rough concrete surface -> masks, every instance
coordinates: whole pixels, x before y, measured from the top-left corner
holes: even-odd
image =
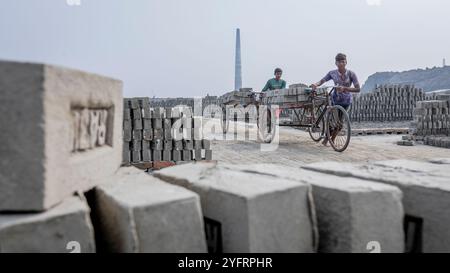
[[[236,170],[232,166],[220,165],[213,163],[196,163],[180,165],[153,173],[158,177],[167,182],[183,186],[199,194],[204,216],[220,222],[222,226],[223,248],[224,253],[245,252],[313,252],[312,227],[308,203],[308,193],[310,186],[306,184],[277,177]]]
[[[0,215],[0,253],[68,253],[74,251],[78,251],[82,253],[91,252],[95,252],[96,248],[94,238],[94,231],[89,216],[90,210],[86,202],[78,197],[74,196],[66,199],[61,203],[48,211],[40,213],[24,214],[6,214]],[[72,244],[78,245],[78,247],[72,248]]]
[[[403,203],[406,214],[423,220],[422,247],[422,252],[450,252],[450,214],[445,212],[450,211],[450,174],[446,164],[438,164],[405,160],[391,160],[358,165],[345,163],[331,162],[324,162],[311,164],[304,167],[312,170],[347,177],[355,177],[389,184],[397,186],[401,189],[404,195]]]
[[[76,191],[86,191],[117,170],[120,165],[122,156],[122,82],[112,79],[79,71],[49,65],[11,62],[1,61],[0,66],[0,124],[2,130],[0,140],[0,211],[42,211],[55,205]]]
[[[194,252],[206,252],[206,242],[202,216],[198,195],[183,188],[165,183],[154,177],[148,175],[144,172],[133,167],[122,167],[111,181],[96,188],[96,216],[100,222],[99,230],[102,243],[105,244],[106,251],[113,252],[137,253]]]
[[[272,164],[252,164],[250,165],[235,165],[236,169],[248,171],[311,184],[315,209],[316,210],[319,234],[319,252],[344,253],[354,252],[359,253],[367,253],[367,244],[372,241],[380,242],[382,252],[404,252],[404,244],[402,194],[398,187],[356,178],[347,178],[290,167]]]

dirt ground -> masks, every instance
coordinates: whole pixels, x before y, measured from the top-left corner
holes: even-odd
[[[300,130],[289,127],[280,127],[280,141],[277,149],[273,151],[261,151],[260,145],[257,141],[245,140],[212,140],[213,159],[220,162],[236,164],[267,163],[272,163],[283,164],[289,166],[297,166],[303,163],[310,163],[324,161],[336,161],[360,163],[371,161],[375,161],[395,159],[407,159],[419,161],[438,158],[450,158],[450,149],[435,147],[426,145],[406,146],[400,146],[395,143],[401,139],[401,135],[382,135],[360,136],[353,136],[347,150],[341,153],[336,152],[329,146],[326,147],[319,143],[313,142],[308,133]],[[242,132],[244,126],[238,125],[238,132]]]

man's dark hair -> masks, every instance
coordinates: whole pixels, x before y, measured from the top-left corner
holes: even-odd
[[[283,72],[281,68],[276,68],[274,72],[274,74],[276,74],[280,72],[282,73]]]
[[[347,59],[346,55],[342,53],[338,53],[335,58],[335,59],[337,62],[345,60],[347,60]]]

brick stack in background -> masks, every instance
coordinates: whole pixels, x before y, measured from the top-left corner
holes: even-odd
[[[414,112],[414,120],[413,124],[415,128],[414,136],[415,140],[419,140],[424,142],[424,144],[439,147],[450,148],[450,95],[438,95],[435,97],[439,100],[421,101],[417,102],[417,106]]]
[[[158,107],[162,107],[164,108],[169,107],[173,107],[181,105],[192,107],[194,106],[194,99],[192,98],[186,98],[181,97],[177,98],[152,98],[150,101],[150,106],[154,108]]]
[[[282,89],[266,91],[264,96],[262,100],[263,104],[278,104],[280,105],[290,103],[307,102],[310,98],[310,88],[304,87],[292,87],[288,89]],[[327,90],[326,88],[317,88],[315,92],[319,95],[323,95],[326,94]]]
[[[217,96],[212,96],[208,95],[202,98],[167,98],[152,98],[150,101],[150,107],[154,108],[158,107],[162,107],[165,108],[170,107],[185,106],[193,108],[195,103],[197,103],[197,101],[201,101],[202,105],[202,110],[203,110],[209,105],[218,105],[220,104],[219,100]]]
[[[374,122],[397,121],[405,121],[413,119],[413,110],[415,107],[417,101],[421,101],[433,96],[431,95],[426,95],[421,88],[417,88],[412,85],[378,85],[373,92],[365,93],[354,96],[352,105],[349,111],[350,117],[353,122]]]
[[[242,88],[238,91],[233,91],[226,93],[218,98],[218,102],[221,104],[235,104],[246,105],[250,104],[255,101],[254,100],[254,93],[253,93],[251,88]]]
[[[202,117],[192,117],[191,108],[187,107],[150,107],[150,98],[132,98],[130,99],[124,99],[123,140],[123,163],[124,165],[154,162],[178,162],[208,160],[212,160],[212,151],[210,145],[210,141],[202,138]]]

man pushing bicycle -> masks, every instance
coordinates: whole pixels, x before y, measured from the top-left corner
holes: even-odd
[[[336,87],[334,91],[331,95],[331,100],[333,105],[341,105],[347,112],[352,102],[352,93],[360,93],[360,85],[358,79],[356,75],[353,71],[346,69],[347,62],[347,58],[345,54],[340,53],[335,56],[335,63],[338,69],[330,71],[326,75],[326,76],[316,83],[309,86],[314,90],[326,82],[333,80],[334,84]],[[333,142],[340,130],[337,129],[332,132],[331,137]],[[329,139],[325,138],[321,144],[327,145],[328,140]]]

